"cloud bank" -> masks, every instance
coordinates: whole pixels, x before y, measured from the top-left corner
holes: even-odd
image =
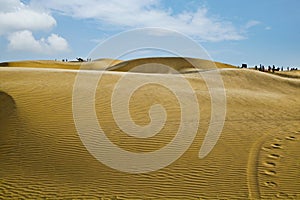
[[[54,17],[53,12],[81,20],[83,24],[88,20],[93,20],[95,26],[104,32],[112,30],[117,31],[122,31],[134,28],[155,27],[159,27],[177,31],[200,41],[216,42],[230,40],[241,40],[246,38],[245,35],[246,30],[259,24],[259,21],[251,21],[239,28],[229,21],[217,16],[211,16],[207,8],[200,6],[193,11],[187,11],[175,12],[169,7],[163,6],[161,0],[109,0],[111,1],[102,0],[31,0],[24,3],[20,0],[0,0],[0,35],[7,38],[9,51],[27,51],[42,54],[54,54],[68,51],[69,49],[67,40],[56,34],[44,35],[39,39],[34,38],[35,33],[43,34],[52,30],[58,23]]]
[[[18,0],[0,0],[1,7],[0,8],[0,35],[5,36],[9,42],[8,46],[9,50],[13,51],[17,50],[22,51],[32,52],[42,54],[51,54],[66,51],[68,50],[68,46],[67,41],[63,38],[55,34],[51,34],[48,38],[44,39],[36,40],[33,35],[33,32],[38,31],[48,31],[52,29],[57,23],[53,16],[48,12],[44,9],[39,9],[35,8],[30,5],[26,5]]]
[[[208,11],[205,7],[199,7],[196,11],[192,12],[184,11],[180,13],[175,13],[169,8],[164,8],[161,4],[159,0],[112,0],[108,1],[104,0],[92,0],[88,1],[78,0],[39,0],[41,1],[33,0],[34,4],[38,4],[47,8],[68,16],[71,16],[78,19],[90,19],[98,21],[100,25],[103,29],[108,28],[112,28],[121,30],[125,30],[129,28],[160,27],[175,30],[200,40],[218,42],[216,41],[233,40],[240,40],[246,38],[242,35],[242,31],[238,30],[230,21],[223,20],[220,18],[209,16]]]
[[[51,34],[48,38],[42,38],[38,40],[34,38],[33,33],[27,30],[16,32],[15,32],[9,35],[8,38],[9,42],[8,46],[9,50],[14,51],[23,51],[46,54],[52,54],[60,52],[64,52],[68,50],[69,49],[67,41],[63,38],[55,34]]]

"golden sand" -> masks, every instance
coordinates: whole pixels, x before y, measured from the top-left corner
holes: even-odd
[[[78,64],[32,61],[23,63],[9,63],[9,67],[0,67],[0,198],[37,199],[43,198],[56,199],[60,198],[109,199],[300,199],[300,101],[299,96],[300,82],[299,78],[285,77],[246,69],[226,68],[219,62],[218,67],[223,66],[219,71],[223,79],[227,97],[225,125],[219,140],[207,157],[199,159],[198,154],[207,130],[211,115],[211,98],[205,81],[196,73],[189,73],[184,75],[191,85],[198,99],[201,117],[198,131],[195,139],[190,147],[180,158],[170,165],[157,171],[139,174],[124,173],[108,167],[97,160],[90,154],[81,141],[75,127],[72,109],[72,92],[78,70]],[[146,62],[143,59],[125,62],[110,68],[111,72],[104,72],[97,87],[95,109],[100,124],[110,140],[121,148],[138,153],[154,151],[168,144],[177,131],[180,121],[180,108],[175,96],[166,88],[155,84],[139,88],[131,97],[129,110],[133,120],[142,127],[150,122],[148,111],[151,105],[159,103],[166,109],[167,121],[161,132],[153,137],[145,139],[130,137],[122,132],[113,119],[110,100],[116,84],[125,72],[140,64],[154,62],[169,65],[181,72],[191,68],[184,61],[170,58],[166,59],[153,58]],[[157,73],[132,73],[128,75],[133,79],[146,78],[155,81],[163,77],[166,81],[177,78],[175,74],[165,74]],[[88,80],[98,76],[101,72],[93,70],[85,72]],[[206,61],[198,60],[199,68],[204,69]],[[89,89],[89,80],[81,86]]]
[[[203,70],[207,69],[222,68],[235,68],[235,67],[231,65],[218,62],[214,62],[207,60],[196,59],[192,58],[170,57],[159,57],[157,58],[143,58],[126,61],[121,62],[108,68],[109,71],[113,71],[126,72],[131,71],[131,72],[154,73],[169,73],[165,71],[164,71],[161,66],[165,65],[171,67],[177,71],[181,73],[192,72],[190,71],[195,71],[198,69]],[[140,71],[134,70],[134,68],[141,65],[145,65],[147,70]]]
[[[13,67],[32,68],[44,68],[61,69],[65,69],[76,70],[81,69],[96,70],[100,70],[105,68],[111,65],[113,65],[117,64],[121,62],[120,60],[104,59],[99,59],[92,62],[80,62],[74,61],[69,62],[55,61],[47,60],[43,60],[31,61],[33,60],[26,61],[22,61],[10,62],[0,63],[0,67]]]

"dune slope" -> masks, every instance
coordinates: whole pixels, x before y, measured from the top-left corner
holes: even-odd
[[[139,88],[130,98],[129,110],[132,118],[137,125],[144,126],[151,122],[148,112],[152,104],[161,104],[166,110],[167,120],[159,134],[145,139],[132,137],[122,131],[116,123],[112,113],[111,100],[115,86],[125,74],[129,77],[128,84],[137,80],[146,80],[171,82],[178,79],[178,75],[170,74],[123,73],[133,66],[122,65],[116,68],[120,71],[107,72],[48,69],[46,70],[8,67],[0,68],[0,106],[1,110],[0,121],[0,196],[5,198],[73,198],[140,199],[273,199],[300,199],[300,176],[299,172],[300,162],[300,102],[299,95],[300,83],[299,79],[285,78],[252,70],[230,69],[219,69],[223,79],[227,98],[225,124],[219,140],[207,157],[199,159],[198,154],[209,125],[211,116],[211,97],[205,81],[197,74],[193,73],[184,75],[191,85],[199,102],[200,120],[196,136],[188,150],[177,160],[165,168],[153,172],[138,174],[125,173],[108,167],[94,158],[84,146],[76,129],[72,109],[72,92],[78,73],[85,73],[86,80],[92,80],[102,75],[95,93],[95,109],[98,121],[108,138],[116,145],[131,152],[142,153],[151,152],[161,148],[169,143],[177,132],[181,119],[180,107],[175,95],[165,87],[153,83]],[[79,85],[85,91],[92,87],[90,81],[86,81]],[[88,115],[84,106],[86,99],[81,97],[83,116]],[[180,94],[187,95],[187,89],[178,87]],[[87,133],[92,139],[97,134],[97,130]],[[117,102],[122,105],[126,100],[120,97]],[[215,92],[224,88],[214,88]],[[130,166],[131,162],[125,163]]]
[[[77,70],[81,69],[96,70],[101,70],[106,68],[109,66],[117,64],[122,61],[119,60],[107,59],[100,59],[90,62],[76,62],[78,61],[72,62],[66,62],[47,60],[43,60],[31,61],[33,60],[26,61],[22,61],[8,62],[0,63],[0,67],[12,67],[33,68],[45,68],[64,69]]]

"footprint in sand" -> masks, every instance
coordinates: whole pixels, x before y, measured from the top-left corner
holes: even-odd
[[[279,159],[280,157],[280,155],[273,153],[272,153],[268,155],[269,158],[274,159]]]
[[[291,141],[296,140],[296,137],[294,136],[287,136],[286,139],[289,140],[293,140]]]
[[[271,176],[276,175],[276,171],[272,170],[266,170],[263,172],[267,175]]]
[[[276,167],[276,163],[269,161],[267,161],[263,164],[267,167]]]
[[[265,186],[270,188],[274,188],[278,186],[277,185],[276,183],[271,181],[268,181],[264,183]]]
[[[300,131],[292,133],[288,133],[276,134],[272,136],[267,136],[261,140],[261,141],[254,145],[252,149],[256,158],[253,155],[249,157],[249,162],[248,167],[253,167],[248,172],[249,191],[253,199],[280,199],[284,198],[300,199],[300,194],[299,187],[300,189],[299,170],[299,163],[300,155],[296,152],[300,152],[300,142],[297,136],[300,132]]]
[[[277,149],[281,149],[281,144],[275,143],[271,145],[273,149],[274,148]]]

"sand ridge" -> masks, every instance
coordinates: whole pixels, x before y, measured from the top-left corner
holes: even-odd
[[[108,137],[113,143],[129,151],[136,152],[148,152],[162,147],[168,143],[178,128],[180,121],[180,110],[175,96],[164,87],[153,85],[142,87],[133,94],[130,100],[130,113],[136,123],[143,126],[149,123],[148,107],[159,102],[166,110],[168,118],[164,128],[155,136],[145,140],[130,137],[117,127],[111,111],[111,97],[115,86],[123,75],[127,74],[132,79],[136,78],[157,80],[162,79],[177,79],[178,75],[170,74],[127,73],[136,63],[119,66],[110,72],[88,71],[81,72],[75,69],[49,69],[43,70],[38,68],[6,67],[0,68],[0,98],[1,102],[0,135],[0,182],[0,195],[4,198],[80,198],[136,199],[275,199],[300,198],[299,150],[300,128],[300,102],[298,92],[300,85],[300,80],[296,78],[287,78],[252,70],[238,69],[218,69],[223,78],[227,99],[227,112],[225,124],[219,141],[211,153],[203,159],[198,158],[199,149],[206,133],[211,113],[211,100],[206,83],[199,75],[192,73],[182,75],[190,82],[198,99],[201,119],[200,124],[195,140],[182,157],[170,165],[158,171],[141,174],[130,174],[117,171],[106,166],[95,159],[82,144],[75,127],[72,110],[72,95],[74,83],[78,73],[85,73],[89,80],[102,74],[96,93],[95,109],[100,123]],[[82,87],[90,88],[88,80]],[[176,67],[174,59],[170,64]],[[178,64],[180,70],[186,68]]]
[[[153,58],[143,58],[130,60],[126,61],[111,59],[97,59],[90,62],[77,62],[72,61],[66,62],[46,60],[34,61],[24,61],[8,62],[0,63],[0,66],[5,67],[12,67],[35,68],[44,68],[63,69],[67,69],[80,70],[78,69],[87,70],[97,70],[116,71],[125,72],[129,71],[134,72],[136,71],[132,71],[136,66],[145,65],[146,66],[143,71],[139,71],[142,73],[165,73],[169,72],[161,69],[161,65],[167,66],[179,72],[180,73],[184,73],[192,71],[207,69],[226,68],[236,68],[231,65],[218,62],[214,62],[207,60],[193,58],[177,57],[155,57]]]
[[[119,71],[128,72],[126,71],[145,73],[172,73],[169,71],[163,70],[162,66],[164,65],[169,67],[175,70],[179,73],[186,73],[195,71],[200,70],[208,70],[220,68],[235,68],[234,66],[227,64],[220,63],[207,60],[193,58],[181,57],[155,57],[153,58],[143,58],[126,61],[119,63],[108,68],[108,70],[113,71]],[[144,65],[146,66],[141,70],[135,69],[135,67]]]
[[[114,65],[120,62],[121,62],[121,60],[107,59],[97,59],[97,60],[90,62],[85,62],[71,61],[67,62],[48,60],[32,60],[24,61],[6,62],[0,63],[0,67],[12,67],[33,68],[44,68],[63,69],[69,69],[76,70],[80,69],[93,70],[102,70],[106,68],[111,65]]]

